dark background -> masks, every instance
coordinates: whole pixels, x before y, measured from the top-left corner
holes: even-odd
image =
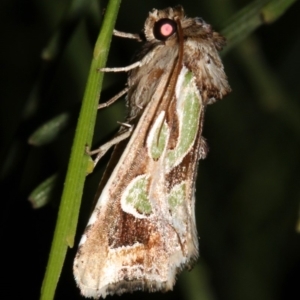
[[[230,95],[207,109],[204,131],[210,150],[206,160],[200,162],[197,183],[197,223],[200,240],[200,259],[192,272],[181,274],[173,292],[162,294],[135,293],[121,297],[131,299],[135,298],[152,299],[231,299],[255,300],[299,299],[300,265],[300,236],[296,229],[299,213],[300,190],[299,185],[300,95],[299,72],[300,35],[299,30],[300,3],[296,2],[281,18],[274,23],[261,27],[239,45],[223,57],[226,72],[233,91]],[[1,38],[0,57],[1,78],[0,85],[1,201],[1,238],[2,278],[0,282],[0,299],[38,299],[50,248],[57,214],[57,208],[79,108],[88,74],[94,41],[98,33],[101,17],[105,4],[90,0],[91,6],[85,11],[78,14],[79,21],[74,31],[62,39],[67,42],[59,60],[43,78],[44,66],[41,61],[41,53],[53,33],[59,28],[70,1],[22,0],[0,1],[0,34]],[[189,17],[200,16],[219,30],[226,21],[251,1],[205,0],[199,1],[181,1]],[[121,6],[116,28],[128,32],[140,32],[150,9],[176,5],[178,1],[152,1],[124,0]],[[41,147],[29,146],[27,140],[31,133],[44,122],[65,111],[70,112],[73,118],[68,126],[53,142]],[[125,112],[123,100],[111,109],[99,112],[94,141],[96,146],[105,141],[117,126],[116,121],[122,121]],[[27,199],[31,191],[47,177],[59,171],[61,175],[51,204],[35,211]],[[72,274],[72,263],[77,247],[68,252],[67,258],[59,283],[55,299],[81,299]],[[107,157],[87,180],[76,240],[77,244],[88,218],[89,209]],[[108,66],[126,66],[139,46],[136,42],[113,38]],[[124,74],[110,74],[105,77],[103,102],[123,88],[126,78]]]

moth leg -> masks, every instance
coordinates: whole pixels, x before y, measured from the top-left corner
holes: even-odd
[[[116,122],[119,124],[125,127],[130,128],[132,127],[132,125],[128,123],[122,122]]]
[[[138,61],[130,65],[125,67],[107,68],[99,68],[98,71],[105,72],[126,72],[135,68],[139,67],[141,65],[141,61]]]
[[[131,135],[133,128],[133,126],[132,125],[129,129],[123,132],[117,134],[117,136],[116,136],[109,141],[98,148],[98,149],[90,151],[87,149],[86,148],[86,152],[88,155],[92,155],[97,154],[96,158],[94,160],[94,166],[96,166],[96,165],[99,161],[111,147],[126,139]]]
[[[116,36],[124,38],[134,39],[141,42],[142,40],[139,34],[135,34],[122,32],[117,30],[114,30],[113,33],[114,36]]]
[[[112,104],[125,94],[128,92],[129,88],[127,87],[125,88],[112,98],[104,103],[102,103],[98,105],[98,109],[102,109],[102,108],[110,106]]]

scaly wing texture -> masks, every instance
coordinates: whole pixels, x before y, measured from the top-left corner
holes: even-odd
[[[181,7],[162,10],[152,10],[145,24],[145,34],[147,41],[139,56],[140,66],[130,72],[128,82],[128,102],[130,110],[127,121],[135,127],[127,146],[103,190],[80,243],[74,263],[74,276],[84,296],[97,298],[112,294],[120,294],[137,290],[155,291],[159,290],[166,291],[173,288],[176,275],[182,268],[190,267],[198,255],[198,241],[195,218],[195,182],[198,160],[206,155],[205,142],[201,135],[204,111],[206,105],[222,97],[230,91],[222,65],[217,52],[224,42],[221,36],[212,31],[211,27],[198,18],[192,19],[185,18]],[[181,33],[181,43],[176,33],[162,41],[155,37],[155,25],[169,18],[171,25],[177,24]],[[183,42],[183,48],[178,47]]]

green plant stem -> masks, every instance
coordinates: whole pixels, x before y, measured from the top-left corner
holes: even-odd
[[[50,254],[41,292],[41,300],[53,299],[57,283],[62,269],[68,246],[73,247],[75,234],[78,218],[81,199],[85,178],[88,160],[88,156],[85,153],[85,146],[91,144],[96,118],[97,109],[103,78],[103,74],[97,70],[105,65],[107,59],[109,47],[114,26],[121,0],[110,0],[107,7],[101,31],[96,43],[87,84],[80,114],[77,126],[69,164],[65,182],[65,185],[61,201]]]
[[[257,0],[252,2],[248,5],[242,9],[226,22],[223,27],[222,34],[227,38],[228,44],[222,53],[223,55],[233,48],[243,40],[247,38],[252,32],[262,25],[270,23],[275,21],[297,0]]]

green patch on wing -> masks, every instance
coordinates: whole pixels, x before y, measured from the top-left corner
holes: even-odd
[[[147,215],[151,214],[152,210],[152,209],[148,196],[148,181],[145,175],[144,176],[140,176],[134,180],[134,182],[129,189],[128,193],[126,197],[126,202],[131,205],[141,214]]]
[[[193,145],[199,129],[200,114],[201,106],[201,99],[199,99],[200,95],[195,84],[192,80],[193,75],[191,72],[187,72],[183,81],[179,98],[176,102],[180,103],[180,108],[176,108],[182,110],[179,115],[180,117],[180,129],[179,139],[177,144],[175,148],[169,151],[167,155],[167,165],[169,169],[171,169],[179,164],[179,163],[190,149]]]
[[[152,159],[154,160],[158,160],[162,154],[165,148],[169,132],[168,127],[164,121],[163,125],[157,126],[156,125],[155,132],[155,133],[151,142],[151,148],[150,150]]]
[[[172,211],[173,211],[184,202],[186,189],[186,184],[185,182],[181,182],[181,183],[174,186],[170,192],[168,196],[168,203],[171,210]]]

